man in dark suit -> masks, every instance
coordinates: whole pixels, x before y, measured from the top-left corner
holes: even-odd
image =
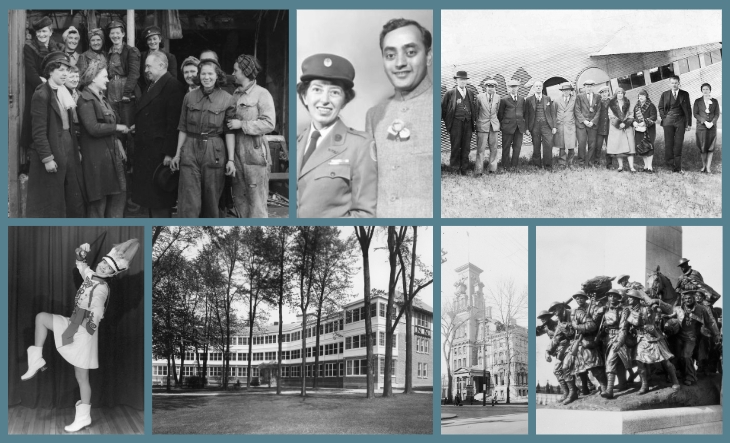
[[[548,170],[552,170],[552,160],[553,134],[556,133],[550,98],[543,93],[543,82],[537,80],[534,85],[534,94],[525,99],[525,119],[527,123],[527,127],[532,137],[533,149],[532,161],[535,166],[542,167]]]
[[[672,167],[674,172],[683,173],[681,165],[682,149],[685,133],[686,131],[690,131],[692,123],[692,114],[689,93],[679,89],[680,85],[680,81],[678,76],[672,76],[670,79],[671,89],[662,94],[659,101],[658,109],[661,120],[661,125],[664,131],[665,151],[665,163],[667,167]]]
[[[524,116],[525,104],[525,99],[518,96],[518,89],[521,83],[517,80],[510,80],[507,84],[509,90],[509,94],[501,99],[498,113],[502,134],[502,165],[505,170],[516,167],[518,163],[524,132],[526,128],[526,124]],[[510,149],[512,149],[511,164],[510,161]]]
[[[162,51],[151,51],[145,60],[145,74],[149,85],[137,103],[136,112],[135,137],[136,153],[133,160],[132,201],[148,209],[150,218],[171,217],[171,208],[176,204],[177,192],[168,192],[160,188],[154,181],[155,170],[162,163],[167,167],[177,150],[178,132],[177,127],[179,122],[184,92],[183,86],[167,72],[167,57]]]
[[[595,83],[593,80],[584,80],[584,92],[576,96],[576,104],[574,109],[578,144],[578,163],[585,167],[595,166],[594,162],[600,162],[600,151],[596,152],[598,122],[600,115],[600,105],[601,101],[600,96],[593,91]]]
[[[457,83],[455,88],[446,92],[441,102],[441,117],[450,136],[451,151],[450,158],[450,166],[453,170],[457,170],[464,176],[469,162],[470,143],[473,132],[476,128],[476,120],[478,116],[477,104],[474,95],[467,87],[468,76],[466,71],[458,71],[454,77]]]

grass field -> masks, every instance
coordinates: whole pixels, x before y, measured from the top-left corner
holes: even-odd
[[[655,174],[629,173],[627,163],[624,159],[624,172],[618,173],[615,159],[613,168],[581,169],[545,171],[529,164],[533,146],[523,146],[519,166],[515,172],[492,174],[476,177],[472,175],[475,151],[471,153],[472,164],[468,175],[462,176],[449,172],[447,167],[449,152],[442,152],[442,218],[560,218],[564,217],[587,218],[663,218],[667,217],[714,218],[722,216],[722,167],[721,134],[719,134],[712,165],[712,174],[699,173],[700,157],[692,133],[685,138],[683,162],[684,175],[673,173],[665,168],[663,146],[656,146],[654,158]],[[643,161],[638,158],[635,167],[643,167]]]
[[[210,396],[174,395],[167,396],[153,395],[153,433],[158,434],[431,434],[433,429],[432,393],[395,396],[387,399],[380,397],[368,400],[361,394],[313,393],[304,399],[295,394],[278,395],[267,393]]]

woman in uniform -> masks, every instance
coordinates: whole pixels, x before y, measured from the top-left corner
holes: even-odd
[[[377,194],[377,168],[375,143],[366,132],[357,131],[345,125],[339,117],[340,112],[355,96],[354,85],[355,69],[348,60],[334,54],[316,54],[305,59],[302,64],[302,75],[296,89],[300,100],[312,119],[309,127],[297,136],[298,177],[297,216],[301,218],[312,217],[375,217]]]
[[[76,265],[84,281],[76,294],[74,310],[70,317],[42,312],[36,315],[34,346],[28,347],[28,370],[21,377],[22,381],[31,380],[38,372],[47,370],[46,363],[41,354],[49,331],[53,333],[55,346],[62,357],[74,366],[75,374],[79,387],[81,399],[76,404],[76,412],[74,422],[64,428],[68,432],[76,432],[91,424],[90,410],[91,388],[89,381],[89,369],[98,369],[98,323],[103,319],[110,290],[107,281],[122,272],[127,270],[139,247],[138,239],[131,239],[123,243],[114,246],[108,255],[104,256],[94,271],[86,263],[86,255],[90,249],[89,245],[85,244],[76,249]]]
[[[177,151],[170,164],[172,171],[180,169],[180,176],[178,192],[178,216],[186,218],[219,218],[219,201],[223,192],[226,174],[235,177],[236,169],[234,158],[235,136],[227,127],[226,121],[235,117],[235,102],[232,96],[220,88],[226,81],[225,75],[217,61],[210,59],[200,60],[198,77],[201,87],[188,93],[184,98],[180,118]]]
[[[276,116],[273,98],[267,90],[257,85],[255,80],[262,67],[255,57],[248,55],[240,55],[234,65],[233,74],[240,86],[235,91],[233,96],[236,103],[236,114],[234,119],[228,121],[228,129],[234,132],[236,141],[235,160],[236,170],[241,172],[234,178],[232,188],[235,206],[239,216],[243,218],[267,218],[268,183],[269,179],[268,169],[271,162],[268,144],[264,136],[275,129]]]

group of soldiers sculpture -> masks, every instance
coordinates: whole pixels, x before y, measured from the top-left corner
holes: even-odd
[[[641,383],[638,395],[649,393],[649,381],[653,368],[660,365],[675,391],[680,389],[679,377],[687,387],[697,383],[697,374],[722,372],[721,357],[721,308],[712,307],[721,296],[704,282],[701,275],[689,265],[689,260],[682,259],[679,266],[683,273],[676,285],[678,295],[674,301],[664,301],[653,287],[646,291],[641,283],[629,281],[629,274],[618,277],[619,288],[611,288],[613,277],[596,277],[583,283],[583,289],[578,291],[568,300],[553,302],[547,311],[539,312],[536,336],[548,334],[551,343],[546,352],[546,361],[556,360],[553,373],[558,379],[563,395],[559,401],[566,406],[580,397],[576,377],[580,379],[580,393],[585,397],[596,389],[589,377],[589,372],[600,386],[600,396],[609,399],[614,398],[614,390],[623,391],[639,375]],[[574,299],[578,307],[572,310],[569,304]]]

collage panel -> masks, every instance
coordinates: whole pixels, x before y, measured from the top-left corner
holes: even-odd
[[[538,434],[721,434],[723,429],[722,394],[722,348],[723,228],[718,226],[557,226],[536,228],[536,273],[538,324],[536,329],[537,383],[536,430]]]
[[[529,359],[528,340],[528,227],[512,227],[482,226],[458,227],[446,226],[441,228],[442,243],[441,290],[441,434],[527,434],[529,401],[528,392]]]
[[[396,227],[279,226],[257,227],[157,226],[153,232],[152,345],[152,434],[433,434],[433,360],[438,348],[433,342],[433,227]]]
[[[8,386],[8,434],[144,434],[145,423],[144,286],[145,253],[143,228],[139,227],[8,227]]]
[[[441,135],[442,217],[547,218],[718,218],[722,216],[722,119],[722,10],[507,10],[441,11]],[[472,196],[469,206],[462,203],[465,193]],[[702,22],[700,30],[686,24]],[[495,44],[507,36],[510,44]],[[657,198],[646,198],[654,192],[662,194]],[[515,33],[515,23],[525,24]]]
[[[433,10],[298,10],[297,15],[297,160],[297,218],[342,217],[377,218],[433,218],[433,89],[432,78]]]
[[[9,92],[9,218],[253,218],[288,217],[289,109],[289,10],[9,10]]]

